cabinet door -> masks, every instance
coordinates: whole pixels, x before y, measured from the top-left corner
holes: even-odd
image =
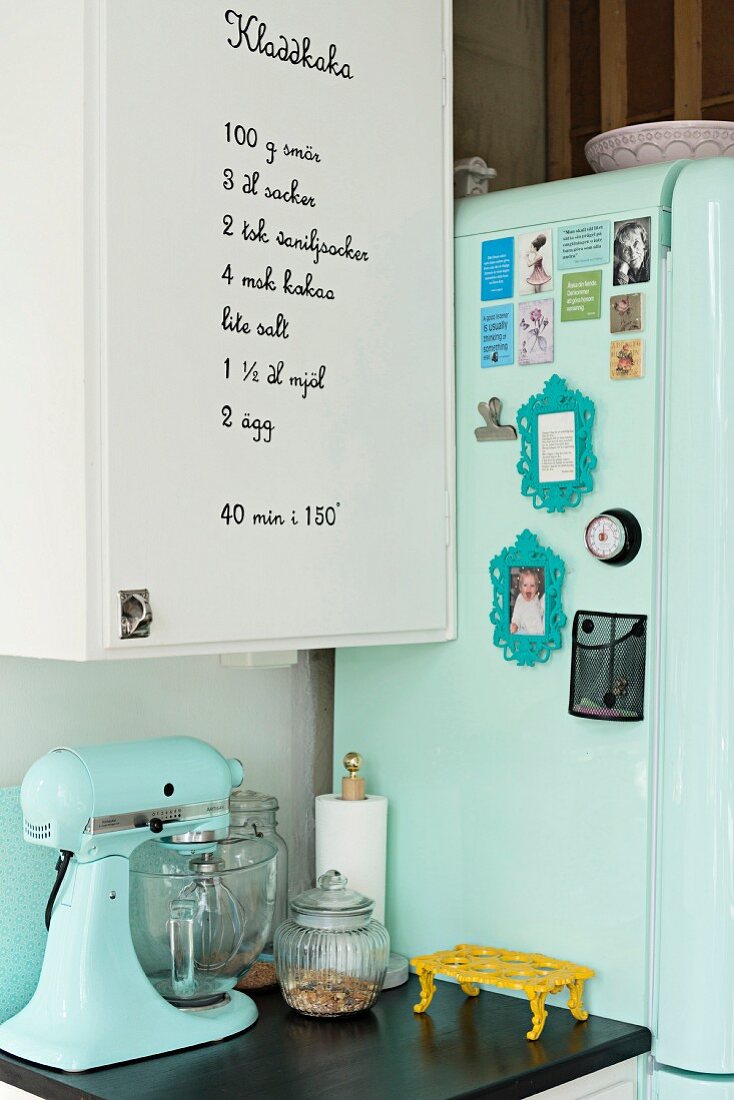
[[[537,1094],[545,1100],[635,1100],[637,1093],[638,1059],[632,1059]]]
[[[318,1],[295,6],[282,0],[263,1],[256,16],[213,0],[103,0],[101,7],[102,526],[105,645],[121,652],[132,647],[259,648],[446,638],[450,633],[452,601],[448,495],[451,489],[451,355],[448,161],[444,48],[446,17],[441,0]],[[148,589],[153,615],[149,639],[118,639],[118,590]]]

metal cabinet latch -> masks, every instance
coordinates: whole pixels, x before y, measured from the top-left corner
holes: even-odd
[[[139,590],[122,590],[118,592],[120,607],[119,638],[126,639],[148,637],[150,633],[150,626],[153,617],[150,602],[149,592],[146,588]]]

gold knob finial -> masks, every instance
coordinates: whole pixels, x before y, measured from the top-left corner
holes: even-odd
[[[349,773],[350,778],[356,778],[356,774],[363,765],[363,759],[360,753],[356,752],[348,752],[343,759],[343,766]]]

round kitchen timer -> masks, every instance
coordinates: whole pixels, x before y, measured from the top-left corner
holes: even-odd
[[[640,550],[642,538],[640,524],[632,513],[624,509],[610,509],[595,516],[588,524],[585,530],[585,545],[594,558],[605,564],[616,565],[629,564]]]

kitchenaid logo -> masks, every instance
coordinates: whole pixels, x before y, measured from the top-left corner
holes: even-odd
[[[329,43],[328,54],[316,54],[312,48],[311,38],[307,35],[300,38],[269,32],[267,24],[255,15],[246,16],[229,8],[225,13],[225,21],[235,28],[233,36],[226,39],[231,48],[237,49],[244,45],[250,52],[306,69],[328,74],[345,79],[354,79],[349,64],[337,60],[337,46],[333,43]]]
[[[211,815],[224,813],[228,811],[229,807],[229,800],[206,804],[205,813]]]

